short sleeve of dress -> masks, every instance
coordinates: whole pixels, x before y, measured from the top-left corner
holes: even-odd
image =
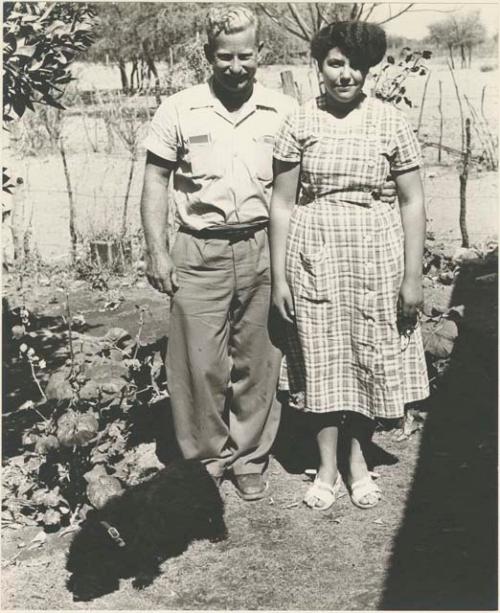
[[[287,162],[300,162],[301,158],[301,148],[297,136],[298,114],[299,113],[295,112],[289,115],[282,124],[275,137],[273,157],[279,160]]]
[[[400,172],[420,167],[422,164],[422,158],[420,145],[409,123],[403,114],[398,112],[396,122],[395,149],[391,165],[391,170],[395,172]]]
[[[146,138],[143,144],[145,148],[161,158],[175,162],[178,158],[177,115],[175,107],[171,100],[167,98],[157,109],[150,124]]]

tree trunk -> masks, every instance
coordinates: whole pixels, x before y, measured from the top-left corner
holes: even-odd
[[[453,55],[453,45],[451,44],[448,45],[449,50],[450,60],[452,69],[455,69],[455,67]]]
[[[465,48],[464,44],[460,44],[461,60],[461,67],[462,69],[466,67],[466,63]]]
[[[134,88],[135,81],[137,81],[137,88],[138,90],[140,86],[139,83],[138,58],[133,58],[132,63],[132,65],[130,77],[130,88],[133,92]]]
[[[463,160],[462,171],[459,178],[460,180],[460,212],[459,221],[462,238],[462,247],[467,248],[470,246],[467,228],[466,217],[466,192],[471,152],[471,136],[470,119],[466,117],[465,124],[465,129],[466,139],[465,150],[463,153]]]
[[[75,263],[78,238],[76,230],[76,204],[74,200],[70,176],[63,140],[60,137],[59,142],[59,148],[62,160],[68,195],[69,205],[69,228],[71,243],[71,257],[72,263]]]
[[[127,75],[126,72],[126,66],[124,61],[121,57],[118,61],[118,67],[119,67],[122,86],[123,92],[127,92],[129,88]]]
[[[468,45],[468,66],[469,70],[471,68],[472,50],[472,45]]]
[[[143,56],[147,66],[150,72],[154,75],[155,79],[155,88],[158,89],[160,85],[160,81],[157,69],[155,65],[154,60],[152,56],[149,52],[147,39],[142,43],[143,52]]]

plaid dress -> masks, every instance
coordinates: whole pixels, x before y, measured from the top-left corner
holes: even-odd
[[[346,118],[339,120],[325,110],[325,97],[321,96],[308,102],[286,120],[276,137],[274,157],[283,161],[300,162],[301,197],[291,216],[286,255],[286,272],[295,303],[296,324],[289,331],[279,387],[289,390],[291,404],[308,411],[325,412],[340,410],[356,411],[368,417],[396,418],[403,416],[405,403],[425,398],[429,390],[421,333],[418,326],[409,339],[399,335],[397,327],[397,303],[404,270],[404,239],[399,206],[384,203],[378,198],[380,189],[390,172],[417,168],[421,163],[419,144],[404,116],[395,108],[374,98],[366,98]]]

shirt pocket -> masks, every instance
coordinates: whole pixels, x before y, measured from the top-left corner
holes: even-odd
[[[273,163],[273,159],[274,137],[271,135],[262,135],[264,136],[254,137],[253,142],[254,163],[255,173],[258,179],[265,182],[271,182],[273,177],[273,171],[272,167]]]
[[[203,134],[195,134],[188,137],[188,148],[186,160],[189,164],[193,178],[212,178],[221,176],[221,168],[220,161],[215,153],[214,146],[211,136],[208,132]]]

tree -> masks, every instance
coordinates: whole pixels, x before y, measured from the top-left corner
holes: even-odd
[[[444,19],[437,22],[433,23],[428,26],[431,41],[440,46],[446,45],[449,52],[451,66],[454,70],[455,66],[453,55],[453,49],[457,47],[460,49],[461,61],[461,67],[471,66],[472,52],[473,47],[484,41],[486,37],[486,31],[484,26],[481,21],[479,10],[475,10],[464,14],[456,15],[451,15]]]
[[[279,26],[295,36],[309,43],[317,32],[325,25],[333,21],[346,20],[369,21],[382,25],[409,11],[415,5],[411,3],[404,5],[393,14],[391,6],[384,3],[376,3],[369,4],[364,2],[346,3],[315,3],[259,3],[259,8],[266,16]]]
[[[152,3],[132,2],[127,4],[106,2],[94,5],[100,22],[96,32],[96,41],[86,59],[90,61],[103,61],[108,58],[117,64],[120,71],[122,87],[125,91],[142,85],[144,72],[154,77],[156,87],[160,81],[156,65],[157,60],[166,60],[173,62],[177,49],[187,41],[194,38],[203,27],[206,8],[202,4],[190,3]],[[126,70],[127,61],[133,64],[129,75]]]
[[[459,33],[463,65],[467,61],[469,69],[471,67],[472,51],[473,48],[484,41],[486,37],[486,30],[482,22],[481,22],[479,10],[475,10],[456,18],[457,25],[457,29]],[[467,60],[465,57],[464,48],[467,49],[468,55]]]
[[[69,69],[71,64],[79,53],[87,49],[93,43],[92,30],[95,23],[95,13],[87,3],[16,2],[4,4],[3,27],[4,50],[3,57],[3,118],[4,124],[21,118],[27,109],[35,111],[34,103],[65,110],[60,100],[64,93],[64,88],[73,78]],[[11,193],[10,179],[8,170],[3,168],[3,192]],[[69,227],[74,247],[74,227]]]

